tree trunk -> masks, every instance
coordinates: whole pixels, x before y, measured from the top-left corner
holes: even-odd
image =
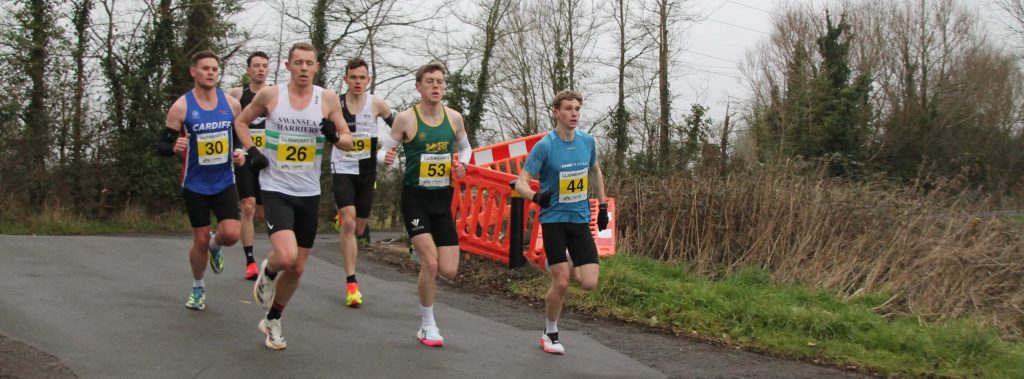
[[[659,148],[660,164],[665,165],[670,154],[670,110],[671,110],[668,72],[669,68],[669,38],[668,21],[670,0],[660,0],[659,5],[659,50],[658,59],[659,65],[658,69],[659,91]]]
[[[46,102],[47,95],[46,74],[49,63],[48,48],[52,24],[49,15],[51,5],[46,0],[34,0],[27,3],[31,22],[28,26],[30,36],[27,67],[28,75],[31,83],[28,106],[25,110],[25,118],[27,133],[26,171],[30,180],[30,206],[40,210],[44,204],[47,192],[46,179],[46,159],[49,153],[51,124]]]
[[[326,40],[327,31],[326,12],[328,6],[329,0],[317,0],[312,10],[312,22],[310,39],[312,44],[317,51],[317,58],[320,65],[320,69],[317,73],[314,79],[314,84],[323,87],[325,84],[325,77],[327,70],[327,57],[328,59]]]

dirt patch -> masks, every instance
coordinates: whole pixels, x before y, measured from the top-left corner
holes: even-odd
[[[41,378],[54,379],[77,378],[76,374],[55,357],[20,341],[12,339],[0,334],[0,378]]]
[[[559,323],[561,329],[581,332],[609,347],[673,378],[714,377],[745,378],[863,378],[871,376],[844,368],[825,367],[811,363],[773,357],[694,339],[686,336],[566,309]],[[523,329],[537,329],[538,335],[543,327],[543,302],[516,296],[506,290],[508,283],[545,275],[532,267],[510,270],[498,263],[480,257],[464,254],[460,264],[458,277],[453,281],[439,280],[440,291],[438,299],[446,304]],[[409,255],[407,243],[400,241],[376,242],[361,247],[359,253],[359,272],[388,280],[406,281],[413,285],[419,268]],[[340,254],[336,250],[320,248],[313,250],[317,257],[337,265],[341,264]],[[318,246],[338,246],[327,236],[328,241],[318,242]],[[571,342],[565,340],[567,348],[571,350]]]

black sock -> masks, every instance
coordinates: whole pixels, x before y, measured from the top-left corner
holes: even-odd
[[[551,333],[546,333],[546,334],[553,343],[557,343],[559,341],[558,338],[558,332],[555,332]]]
[[[276,272],[271,272],[269,269],[269,264],[264,270],[264,274],[269,278],[272,280],[275,280],[278,273]]]
[[[282,314],[285,307],[284,305],[281,305],[276,302],[275,301],[267,314],[266,319],[271,320],[280,319]]]
[[[346,283],[357,283],[356,276],[357,275],[353,274],[346,277]]]
[[[243,248],[245,255],[247,264],[255,263],[253,253],[253,246],[243,246]]]

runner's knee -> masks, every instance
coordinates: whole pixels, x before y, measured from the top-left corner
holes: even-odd
[[[443,277],[448,280],[453,280],[456,278],[457,272],[457,267],[441,267],[440,269],[439,267],[440,275]]]
[[[256,212],[256,206],[254,198],[245,198],[240,203],[241,213],[243,218],[248,219],[253,218]]]

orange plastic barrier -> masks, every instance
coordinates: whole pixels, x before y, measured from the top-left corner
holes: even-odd
[[[456,219],[456,226],[462,250],[505,263],[509,260],[509,240],[507,236],[509,230],[510,200],[514,193],[508,182],[517,179],[530,150],[547,133],[542,133],[497,144],[474,149],[466,177],[454,178],[453,185],[456,190],[453,196],[452,209]],[[526,199],[524,209],[524,257],[538,267],[543,267],[546,257],[543,247],[543,237],[538,219],[540,207]],[[608,198],[610,224],[605,231],[598,232],[596,224],[597,212],[597,199],[591,199],[592,221],[590,225],[600,256],[615,255],[615,199]],[[539,183],[535,180],[531,180],[531,188],[538,191]]]

